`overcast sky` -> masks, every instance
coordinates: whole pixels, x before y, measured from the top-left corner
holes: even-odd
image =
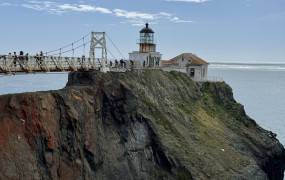
[[[92,31],[106,31],[123,52],[124,56],[128,58],[128,53],[138,49],[136,42],[139,36],[138,32],[145,22],[149,22],[154,31],[159,50],[163,55],[163,59],[171,58],[182,52],[193,52],[209,61],[228,62],[280,62],[285,63],[285,0],[91,0],[87,1],[71,0],[44,1],[34,0],[0,0],[0,54],[22,50],[26,52],[34,53],[41,50],[46,51],[58,48]],[[108,41],[108,46],[115,56],[120,56]]]

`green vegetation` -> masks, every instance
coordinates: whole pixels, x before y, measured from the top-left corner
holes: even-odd
[[[248,154],[242,153],[235,143],[241,141],[239,135],[246,131],[248,123],[253,124],[244,113],[243,107],[234,101],[231,88],[224,83],[208,83],[200,84],[194,82],[184,74],[177,72],[160,72],[149,70],[140,74],[139,78],[124,76],[128,85],[136,95],[140,103],[140,111],[155,127],[159,138],[167,148],[170,154],[175,154],[178,159],[186,164],[194,173],[203,178],[208,174],[212,177],[219,177],[219,173],[223,172],[226,177],[234,171],[238,171],[250,164],[250,158]],[[187,174],[181,173],[180,179],[187,179]]]

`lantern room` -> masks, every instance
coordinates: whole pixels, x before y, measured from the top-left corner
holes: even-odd
[[[154,42],[154,32],[150,27],[149,29],[149,25],[147,22],[146,25],[140,32],[139,47],[140,45],[140,52],[145,53],[151,52],[155,52],[156,50],[156,44]]]

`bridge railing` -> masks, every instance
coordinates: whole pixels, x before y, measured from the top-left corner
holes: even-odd
[[[26,72],[30,72],[45,71],[49,72],[56,71],[73,71],[81,69],[88,70],[94,69],[98,67],[99,67],[99,59],[97,59],[91,58],[93,59],[82,57],[81,58],[75,57],[66,57],[44,56],[17,56],[17,57],[7,55],[9,56],[0,56],[0,73]]]

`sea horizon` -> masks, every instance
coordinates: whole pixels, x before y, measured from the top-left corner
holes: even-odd
[[[209,68],[216,68],[221,69],[219,68],[226,69],[232,69],[249,70],[258,70],[275,71],[285,71],[285,63],[281,63],[263,62],[256,63],[254,62],[209,62]]]

